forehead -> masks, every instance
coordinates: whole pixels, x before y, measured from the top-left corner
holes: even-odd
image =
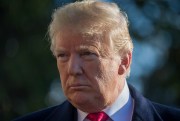
[[[62,32],[60,31],[57,35],[55,41],[55,48],[60,47],[66,47],[64,48],[72,46],[73,47],[77,47],[77,46],[82,49],[86,49],[88,46],[92,46],[100,48],[101,44],[100,43],[100,38],[97,36],[93,35],[91,36],[92,35],[83,34],[79,32],[72,29],[64,29],[64,31]]]
[[[89,35],[77,32],[69,31],[68,32],[66,31],[62,32],[59,32],[59,33],[56,38],[56,41],[60,41],[69,43],[72,42],[76,42],[81,41],[81,43],[82,43],[86,44],[84,43],[90,43],[88,44],[93,43],[95,43],[102,42],[100,37],[99,37],[96,35]]]
[[[55,46],[54,51],[55,53],[61,51],[70,51],[75,52],[73,51],[89,50],[100,50],[101,46],[100,42],[93,37],[87,36],[85,36],[77,32],[68,31],[64,31],[63,33],[60,32],[57,36],[55,42]]]
[[[80,31],[74,26],[65,26],[64,28],[59,31],[59,33],[57,33],[55,40],[55,44],[54,49],[56,50],[61,48],[68,49],[74,49],[72,48],[81,49],[91,49],[95,47],[97,49],[101,52],[104,53],[104,51],[111,50],[113,48],[112,43],[108,38],[104,32],[104,34],[94,33],[87,33]]]

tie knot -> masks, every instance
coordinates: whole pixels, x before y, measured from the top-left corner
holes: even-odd
[[[99,112],[95,113],[90,113],[87,115],[87,119],[89,119],[91,121],[106,121],[109,117],[106,113],[102,112]]]

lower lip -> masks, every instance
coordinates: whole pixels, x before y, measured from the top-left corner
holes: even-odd
[[[70,89],[77,90],[81,90],[87,88],[88,86],[83,85],[81,86],[70,86]]]

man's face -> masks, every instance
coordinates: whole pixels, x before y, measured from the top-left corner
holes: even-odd
[[[115,54],[108,40],[99,40],[94,36],[83,36],[74,29],[69,27],[62,32],[56,36],[55,43],[55,47],[54,52],[57,59],[57,64],[60,75],[62,87],[65,94],[70,102],[76,107],[83,111],[88,112],[95,112],[103,109],[112,104],[115,100],[122,89],[124,84],[124,81],[118,73],[119,67],[120,69],[121,61],[120,56]]]

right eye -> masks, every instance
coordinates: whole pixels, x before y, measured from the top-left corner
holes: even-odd
[[[63,53],[60,54],[58,54],[57,57],[60,58],[67,56]]]
[[[66,61],[68,59],[68,55],[64,53],[61,53],[57,54],[56,58],[61,61]]]

